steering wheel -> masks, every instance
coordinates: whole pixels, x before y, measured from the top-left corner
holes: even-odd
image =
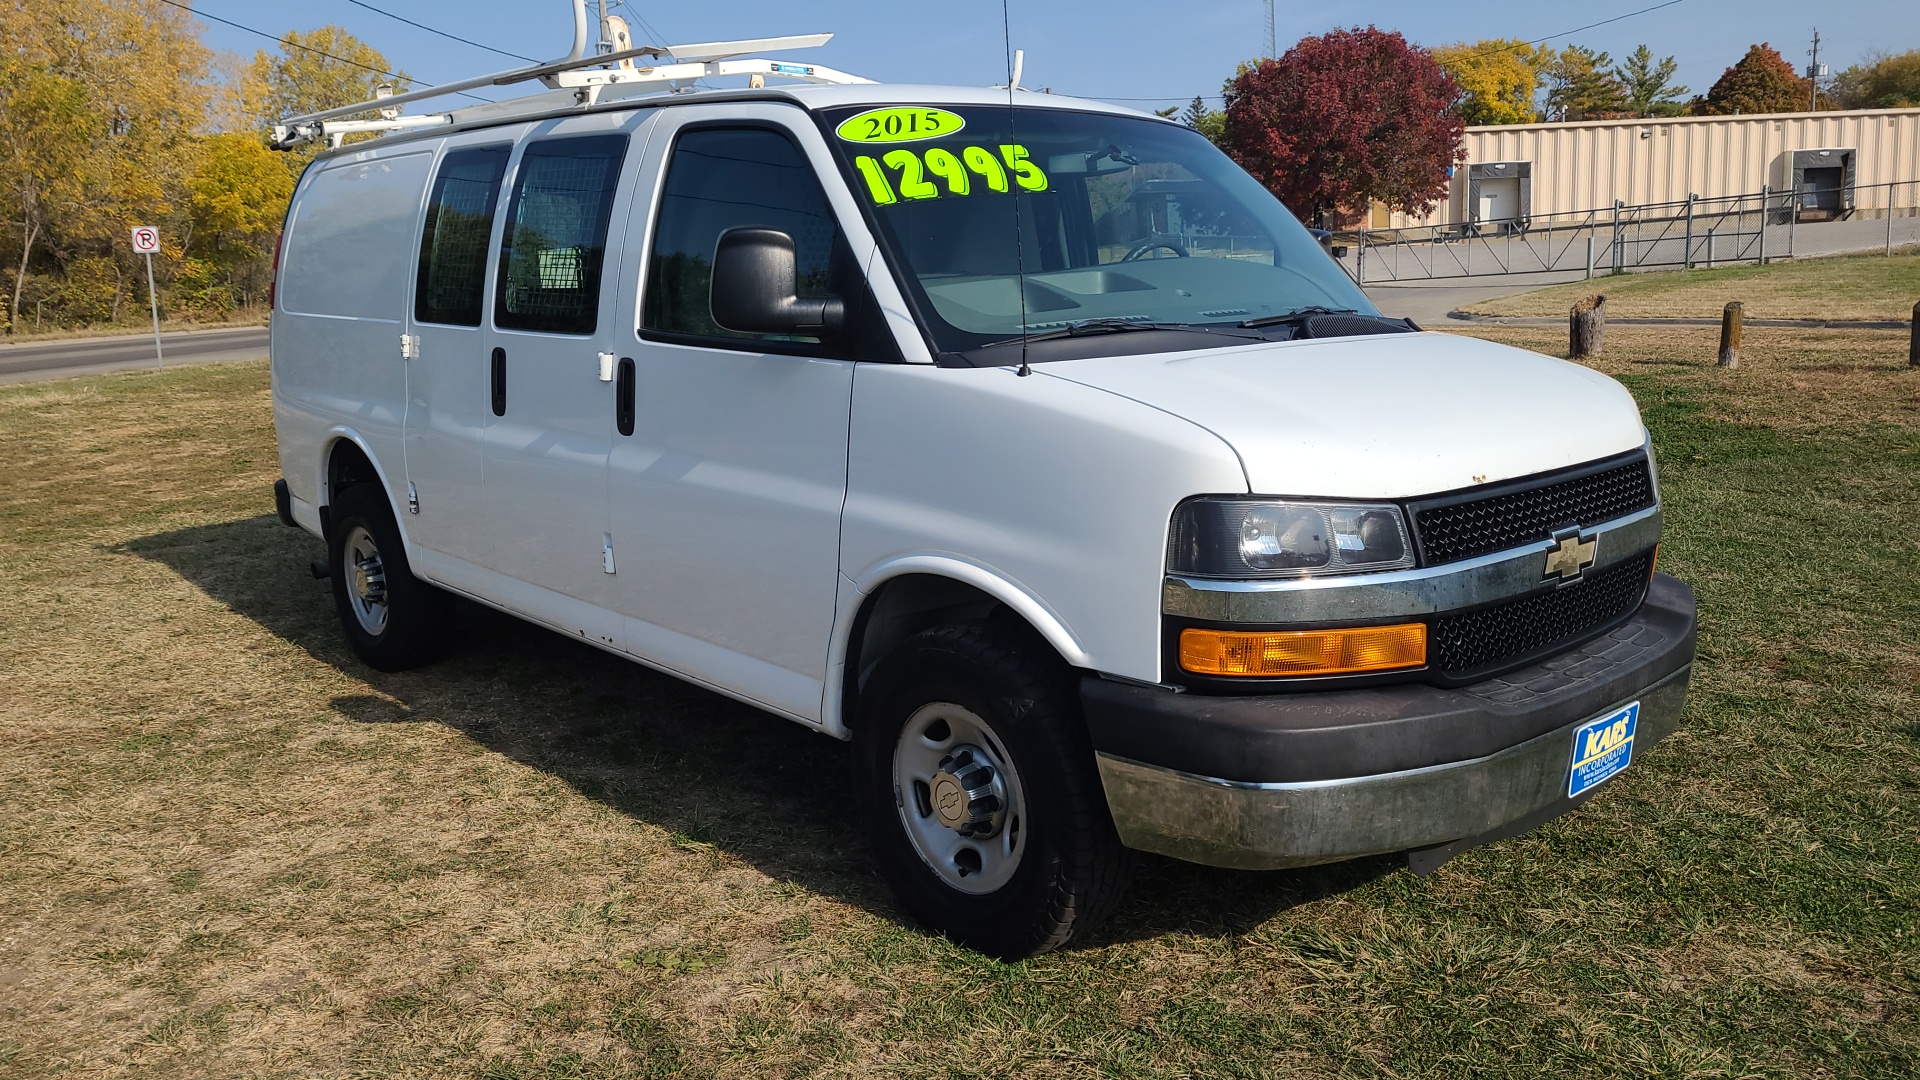
[[[1120,261],[1125,262],[1138,261],[1145,253],[1158,249],[1165,249],[1174,252],[1179,258],[1191,257],[1190,251],[1177,241],[1159,238],[1153,238],[1135,245]]]

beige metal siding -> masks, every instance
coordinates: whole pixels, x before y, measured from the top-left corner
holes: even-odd
[[[1616,199],[1629,205],[1748,194],[1784,184],[1782,161],[1795,149],[1854,149],[1856,209],[1871,211],[1886,206],[1887,191],[1869,185],[1920,180],[1920,108],[1850,112],[1602,121],[1468,128],[1464,140],[1469,159],[1456,170],[1450,198],[1428,219],[1406,224],[1437,224],[1468,221],[1467,190],[1470,165],[1505,161],[1533,163],[1531,209],[1534,216],[1609,208]],[[1920,196],[1903,191],[1897,205],[1913,206]]]

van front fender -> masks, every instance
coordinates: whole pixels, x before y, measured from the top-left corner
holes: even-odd
[[[1018,580],[997,569],[946,553],[910,553],[888,558],[861,571],[857,579],[842,578],[842,597],[835,623],[822,702],[822,731],[843,739],[851,737],[851,729],[845,716],[846,664],[853,647],[853,637],[873,596],[891,581],[910,576],[942,578],[966,585],[1001,603],[1025,620],[1069,665],[1078,668],[1091,668],[1092,660],[1078,636],[1055,611]]]

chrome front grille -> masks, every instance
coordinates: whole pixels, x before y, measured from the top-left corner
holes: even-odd
[[[1653,480],[1648,458],[1638,451],[1626,460],[1616,459],[1527,480],[1412,502],[1409,506],[1423,565],[1431,566],[1455,562],[1550,539],[1556,531],[1570,527],[1590,528],[1647,509],[1656,503]]]

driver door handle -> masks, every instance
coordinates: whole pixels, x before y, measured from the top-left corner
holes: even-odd
[[[504,348],[496,347],[491,352],[491,406],[494,416],[505,416],[507,397],[506,374],[506,353]]]
[[[635,385],[636,377],[635,362],[630,358],[621,358],[618,363],[616,379],[616,426],[621,436],[631,436],[635,429]]]

